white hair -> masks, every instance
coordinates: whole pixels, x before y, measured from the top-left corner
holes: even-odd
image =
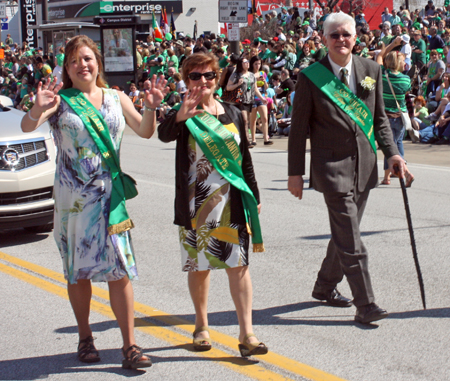
[[[391,23],[389,21],[385,21],[383,24],[383,26],[388,26],[390,30],[391,26]]]
[[[326,19],[323,25],[324,31],[324,35],[328,35],[329,33],[334,31],[337,27],[346,25],[350,27],[349,33],[356,34],[356,24],[354,19],[350,16],[341,11],[339,12],[335,12],[330,14]]]

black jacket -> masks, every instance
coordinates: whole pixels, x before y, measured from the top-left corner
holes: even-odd
[[[166,142],[177,141],[176,150],[176,184],[175,207],[175,217],[174,224],[186,227],[184,228],[192,230],[189,208],[188,174],[189,170],[188,147],[188,140],[190,133],[184,122],[178,123],[175,122],[177,110],[172,109],[167,115],[165,120],[158,128],[158,136],[161,141]],[[247,184],[252,191],[259,205],[260,202],[259,194],[251,157],[248,147],[248,143],[246,127],[240,111],[236,106],[223,102],[222,104],[226,113],[237,127],[241,138],[240,149],[243,161],[242,168],[245,180]],[[244,224],[246,223],[240,191],[232,185],[230,189],[231,205],[231,223]]]

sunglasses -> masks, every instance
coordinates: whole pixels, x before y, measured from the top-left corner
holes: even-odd
[[[339,40],[341,36],[344,40],[349,40],[352,36],[352,34],[348,33],[338,34],[340,33],[333,33],[329,35],[330,38],[334,40]]]
[[[216,78],[216,72],[212,71],[210,72],[203,73],[193,72],[188,75],[189,80],[197,81],[200,80],[202,76],[207,80],[211,80],[215,78]]]

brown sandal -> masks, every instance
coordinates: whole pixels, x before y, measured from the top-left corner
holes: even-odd
[[[246,340],[251,337],[257,337],[252,333],[245,335],[243,342],[245,343],[240,343],[238,347],[241,355],[243,357],[249,357],[253,355],[263,355],[268,353],[268,348],[265,344],[261,342],[255,343],[250,343]]]
[[[194,350],[199,351],[207,351],[211,350],[212,346],[211,342],[212,343],[210,338],[196,338],[196,335],[201,332],[205,331],[209,333],[209,330],[206,326],[202,326],[198,328],[193,332],[193,342]]]
[[[152,366],[152,362],[148,357],[144,355],[142,349],[136,345],[132,345],[125,351],[122,347],[122,351],[124,358],[122,362],[122,368],[127,369],[134,369],[150,367]],[[147,357],[147,359],[143,359],[143,357]]]
[[[96,349],[94,345],[94,339],[92,336],[88,336],[88,337],[84,339],[79,341],[77,357],[78,357],[79,361],[86,363],[92,363],[99,362],[100,360],[99,353]]]

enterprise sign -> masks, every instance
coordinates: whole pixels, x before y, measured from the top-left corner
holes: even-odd
[[[178,14],[183,12],[182,1],[100,1],[96,2],[53,6],[49,3],[48,15],[50,20],[85,17],[92,17],[106,15],[124,15],[132,13],[138,15],[152,14],[153,10],[157,14],[161,13],[164,6],[169,14],[173,7],[173,12]]]
[[[20,0],[20,8],[21,30],[21,40],[27,42],[30,48],[37,48],[38,46],[37,30],[31,29],[28,27],[37,25],[36,14],[36,0]]]

